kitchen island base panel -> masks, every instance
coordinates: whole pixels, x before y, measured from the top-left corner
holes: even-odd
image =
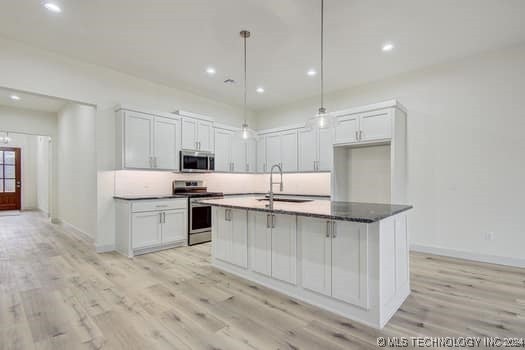
[[[322,238],[316,237],[317,241],[327,239],[327,247],[332,247],[333,252],[323,259],[315,256],[307,259],[303,255],[304,244],[309,244],[308,237],[317,232],[312,227],[318,219],[299,216],[280,219],[276,218],[277,223],[292,219],[297,220],[296,249],[296,279],[287,282],[277,279],[270,273],[261,273],[254,270],[254,244],[256,231],[251,220],[256,212],[247,210],[246,233],[241,246],[247,249],[247,265],[240,265],[235,263],[222,253],[217,256],[213,245],[219,225],[213,225],[212,236],[212,266],[261,285],[301,301],[375,328],[383,328],[403,303],[410,293],[407,218],[406,213],[401,213],[371,224],[355,223],[336,221],[336,237],[320,232]],[[325,276],[319,276],[327,279],[328,288],[315,291],[316,285],[308,285],[307,280],[303,281],[304,271],[304,265],[319,264],[326,260],[330,265]],[[213,207],[214,220],[219,220],[223,217],[225,208]],[[317,225],[326,227],[327,221],[322,219]],[[257,246],[258,259],[261,255],[261,246]],[[347,247],[349,255],[345,255]],[[242,236],[237,231],[236,236]],[[303,260],[309,262],[303,265]]]

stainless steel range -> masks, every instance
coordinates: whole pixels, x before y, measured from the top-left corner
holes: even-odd
[[[194,245],[211,241],[211,232],[212,220],[211,215],[212,210],[210,205],[201,204],[196,201],[205,197],[211,197],[222,198],[224,193],[218,192],[208,192],[202,181],[185,181],[175,180],[173,183],[173,194],[182,195],[188,197],[188,206],[189,210],[188,221],[188,245]]]

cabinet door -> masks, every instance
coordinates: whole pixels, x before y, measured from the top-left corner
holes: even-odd
[[[256,171],[260,173],[263,173],[268,171],[267,167],[266,150],[266,138],[263,136],[257,138],[257,167]]]
[[[217,208],[214,212],[216,215],[214,222],[217,226],[215,239],[213,243],[214,247],[215,258],[229,262],[230,262],[231,258],[232,244],[232,234],[233,228],[232,221],[229,221],[228,216],[228,209],[224,208]]]
[[[231,151],[232,171],[235,172],[246,172],[246,142],[237,135],[234,135],[232,139],[232,153]]]
[[[296,172],[298,168],[297,155],[298,155],[297,146],[297,129],[292,131],[282,133],[281,140],[281,157],[282,167],[283,172]]]
[[[331,295],[331,239],[329,232],[331,221],[317,219],[305,217],[298,217],[301,243],[302,265],[302,286],[307,289],[329,296]]]
[[[257,164],[256,160],[257,156],[257,141],[253,138],[246,141],[246,171],[252,173],[256,172],[257,170]]]
[[[381,111],[377,111],[368,113],[361,114],[360,119],[360,131],[361,129],[360,141],[378,140],[385,139],[390,139],[392,135],[392,119],[390,110],[385,110]]]
[[[132,248],[135,249],[151,247],[160,245],[162,243],[161,234],[161,212],[145,212],[141,213],[132,213]]]
[[[229,261],[234,264],[247,269],[247,254],[248,250],[247,227],[247,210],[237,210],[231,209],[230,219],[232,224],[232,244],[231,255]]]
[[[318,129],[318,143],[317,141],[318,149],[318,171],[331,171],[333,167],[333,129],[328,128],[326,129]]]
[[[159,117],[155,117],[155,123],[154,144],[155,156],[154,167],[159,169],[172,170],[178,170],[179,166],[179,146],[180,138],[179,121],[172,119]]]
[[[124,129],[124,141],[125,163],[125,168],[131,168],[146,169],[151,168],[152,164],[151,159],[153,155],[153,139],[154,117],[146,114],[135,112],[125,112]]]
[[[289,215],[273,215],[271,245],[272,277],[280,280],[294,284],[296,283],[296,217]]]
[[[197,140],[199,142],[198,147],[199,150],[212,152],[214,148],[213,131],[213,126],[211,122],[203,121],[198,121]]]
[[[298,130],[298,171],[316,171],[317,151],[316,129],[310,128],[307,128]]]
[[[231,171],[230,167],[231,161],[231,152],[232,132],[228,130],[219,129],[215,129],[215,171],[227,172]]]
[[[266,146],[266,172],[270,172],[271,167],[276,164],[281,164],[281,138],[280,134],[273,134],[267,135],[265,140]]]
[[[193,150],[197,149],[197,134],[198,124],[197,120],[189,118],[182,118],[182,148],[186,150]]]
[[[164,244],[177,243],[175,242],[187,241],[188,236],[187,227],[187,211],[183,209],[177,210],[171,210],[163,212],[164,218],[162,228],[162,243]]]
[[[257,211],[249,213],[249,218],[252,222],[249,223],[249,227],[253,229],[252,239],[251,240],[252,244],[251,257],[252,261],[251,266],[253,271],[269,276],[271,275],[271,230],[269,226],[269,214]]]
[[[341,116],[337,117],[336,121],[335,132],[335,144],[353,143],[358,141],[359,124],[359,119],[358,115],[350,115],[346,116]]]
[[[340,300],[356,305],[364,307],[368,307],[368,293],[367,243],[366,225],[362,224],[347,222],[335,221],[334,229],[335,235],[332,239],[332,296]]]

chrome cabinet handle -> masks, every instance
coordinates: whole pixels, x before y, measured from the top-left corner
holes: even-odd
[[[153,158],[154,168],[158,168],[157,159],[157,158],[155,155]]]
[[[359,140],[359,133],[356,129],[355,134],[355,139],[358,140]]]
[[[162,224],[162,212],[160,212],[159,215],[159,223]]]
[[[271,227],[274,228],[275,228],[275,215],[271,214]]]
[[[359,140],[362,140],[362,135],[363,133],[361,129],[359,132]]]
[[[162,214],[162,223],[166,223],[166,219],[165,212],[160,213]]]
[[[326,237],[328,238],[330,237],[331,225],[331,221],[326,221]]]
[[[269,228],[270,228],[269,220],[270,214],[267,214],[266,227]]]
[[[224,211],[225,215],[224,220],[227,221],[228,221],[228,209],[225,209],[225,213]]]
[[[336,223],[334,220],[332,223],[332,237],[335,238],[336,238],[337,228]]]

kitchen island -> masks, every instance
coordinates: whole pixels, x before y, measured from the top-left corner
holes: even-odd
[[[217,268],[268,287],[295,298],[376,328],[382,328],[397,310],[410,293],[409,272],[409,249],[407,225],[407,212],[412,206],[371,203],[335,202],[329,200],[275,201],[272,210],[268,206],[268,200],[261,196],[202,200],[201,202],[212,205],[212,264]]]

